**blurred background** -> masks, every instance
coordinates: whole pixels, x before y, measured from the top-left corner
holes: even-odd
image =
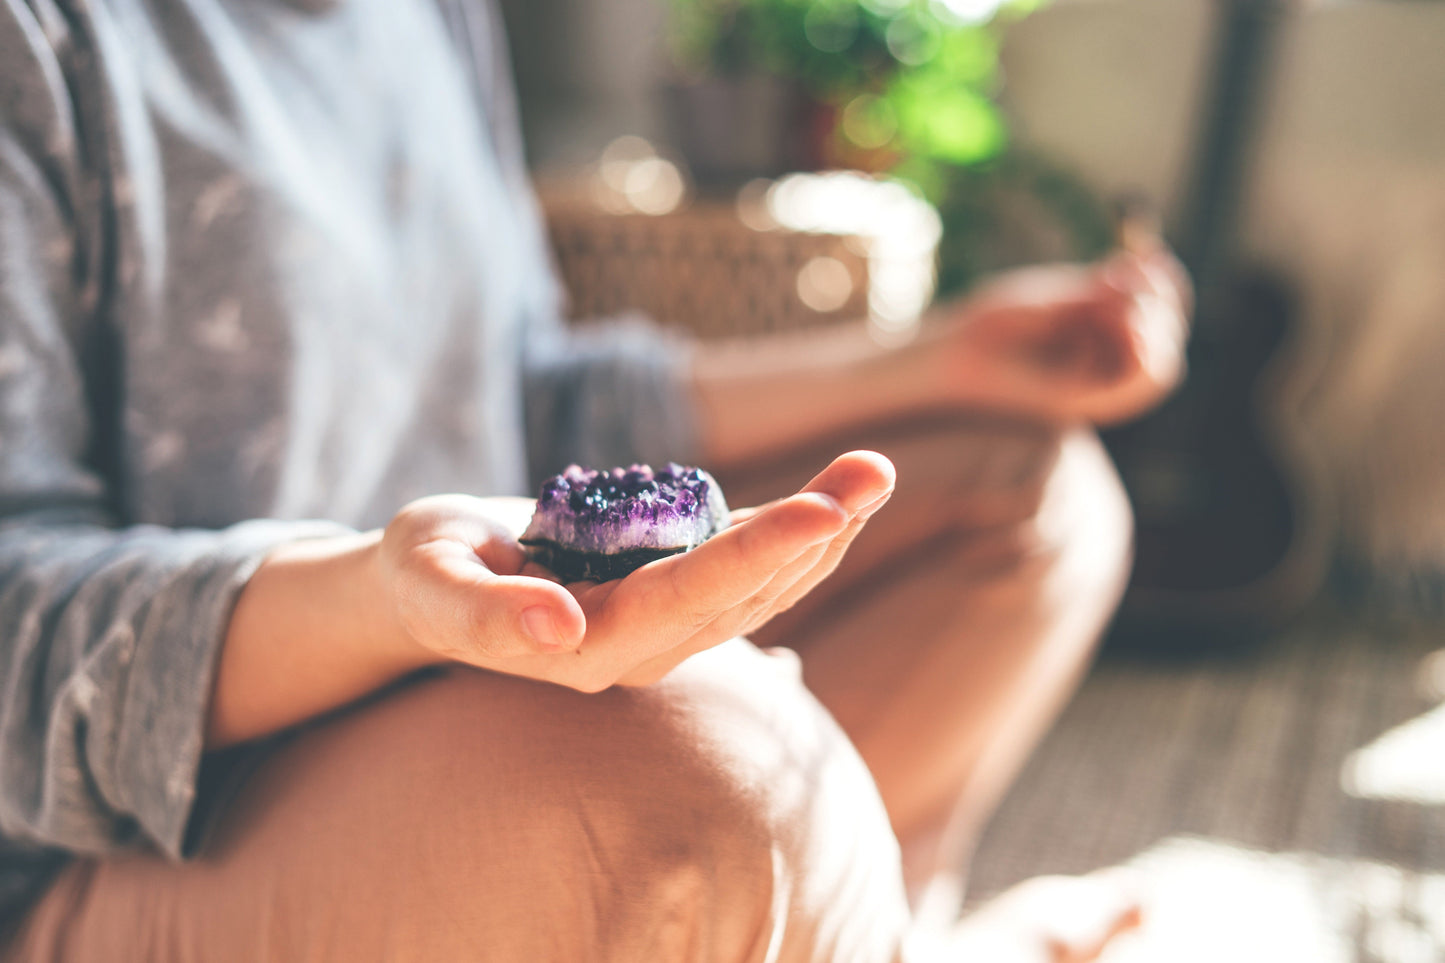
[[[1028,875],[1132,862],[1151,880],[1152,922],[1109,959],[1445,960],[1445,574],[1445,3],[1419,0],[506,0],[531,162],[578,316],[636,307],[710,338],[868,316],[879,339],[907,337],[931,296],[961,293],[992,271],[1030,262],[1098,257],[1117,242],[1119,201],[1149,212],[1195,274],[1200,296],[1188,386],[1160,412],[1107,438],[1139,514],[1138,570],[1107,653],[992,825],[972,871],[976,899]]]

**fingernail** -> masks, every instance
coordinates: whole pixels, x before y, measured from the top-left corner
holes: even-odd
[[[557,650],[564,648],[563,641],[550,609],[544,606],[533,606],[522,610],[521,617],[524,627],[531,637],[544,649]]]

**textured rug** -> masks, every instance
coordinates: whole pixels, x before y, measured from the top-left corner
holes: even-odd
[[[973,865],[970,898],[981,900],[1024,878],[1044,873],[1079,873],[1123,863],[1137,868],[1147,913],[1144,929],[1115,945],[1107,963],[1144,960],[1405,963],[1445,961],[1445,624],[1377,623],[1322,609],[1249,653],[1188,661],[1155,661],[1106,653],[989,825]]]

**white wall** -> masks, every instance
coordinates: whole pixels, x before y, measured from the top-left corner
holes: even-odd
[[[523,102],[529,154],[540,166],[561,167],[592,161],[606,144],[621,134],[638,134],[654,140],[662,134],[663,123],[655,93],[664,68],[662,41],[666,12],[664,0],[501,0],[513,48],[515,70]]]

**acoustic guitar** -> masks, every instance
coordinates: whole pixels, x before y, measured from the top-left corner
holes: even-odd
[[[1119,467],[1136,512],[1137,561],[1113,637],[1158,648],[1211,647],[1250,640],[1296,611],[1317,591],[1326,567],[1329,536],[1322,500],[1298,465],[1283,457],[1283,438],[1266,416],[1278,365],[1276,354],[1288,339],[1298,310],[1295,294],[1284,278],[1240,262],[1236,240],[1242,194],[1278,31],[1291,7],[1283,0],[1222,0],[1207,102],[1198,136],[1188,203],[1176,247],[1195,280],[1197,304],[1188,353],[1189,377],[1178,392],[1145,419],[1106,433],[1105,440]]]

